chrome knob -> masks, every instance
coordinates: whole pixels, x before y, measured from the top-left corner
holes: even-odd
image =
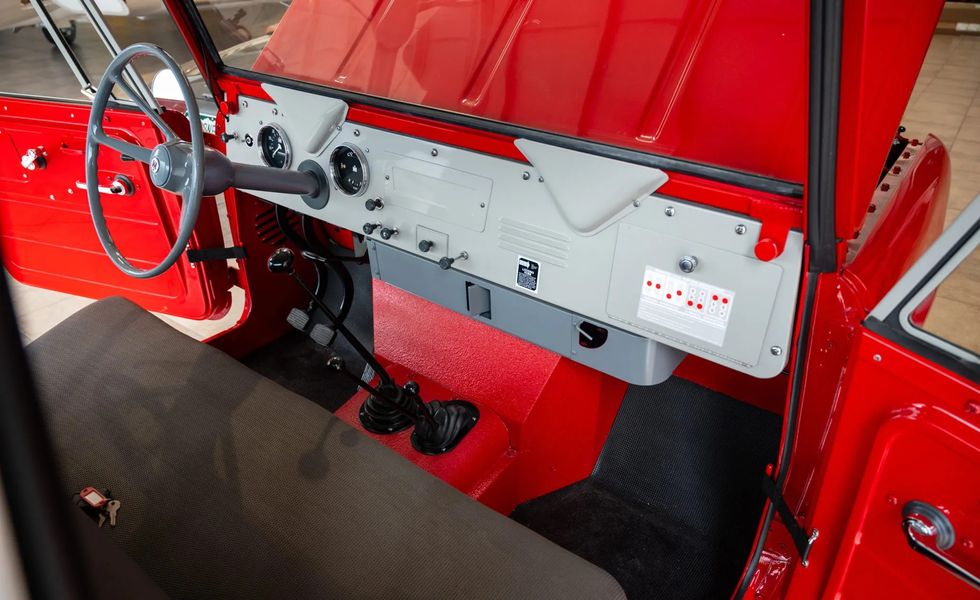
[[[698,264],[698,259],[694,256],[688,255],[681,258],[678,263],[678,266],[681,271],[685,273],[691,273],[697,268]]]

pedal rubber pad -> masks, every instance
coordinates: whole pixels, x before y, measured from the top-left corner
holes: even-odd
[[[309,334],[309,337],[316,343],[323,346],[329,346],[333,339],[335,334],[334,329],[323,324],[317,324],[314,325]]]
[[[296,329],[303,332],[309,323],[310,319],[309,315],[304,311],[298,308],[293,308],[287,316],[287,322]]]

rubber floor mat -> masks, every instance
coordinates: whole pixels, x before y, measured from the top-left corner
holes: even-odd
[[[594,471],[590,478],[519,505],[511,517],[613,574],[632,600],[663,598],[691,599],[728,598],[736,585],[749,552],[763,504],[760,482],[766,465],[775,460],[781,427],[781,417],[676,377],[654,387],[630,386]]]

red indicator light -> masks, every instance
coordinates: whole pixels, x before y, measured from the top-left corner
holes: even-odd
[[[687,301],[688,306],[693,306],[693,302],[689,300],[688,303]]]
[[[698,310],[702,310],[703,309],[703,305],[699,303],[697,306]]]
[[[717,295],[713,295],[712,298],[712,300],[716,301],[718,300],[718,296]]]
[[[655,285],[656,289],[661,289],[661,283],[660,285],[659,283]]]
[[[681,290],[677,290],[676,294],[679,296],[683,295]]]
[[[723,298],[722,301],[723,304],[727,304],[728,303],[728,299],[727,298]]]
[[[673,298],[672,297],[672,296],[669,292],[667,295],[666,293],[666,298],[669,299]]]
[[[648,280],[646,283],[647,287],[652,286],[652,282]]]

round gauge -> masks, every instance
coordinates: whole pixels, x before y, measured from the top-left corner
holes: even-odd
[[[337,146],[330,155],[330,164],[331,177],[338,188],[348,195],[356,196],[365,192],[369,183],[369,176],[366,158],[360,149],[352,144]]]
[[[288,139],[283,130],[277,125],[271,123],[260,128],[257,135],[257,140],[262,160],[268,166],[275,168],[284,169],[289,167],[291,156],[291,150]]]

